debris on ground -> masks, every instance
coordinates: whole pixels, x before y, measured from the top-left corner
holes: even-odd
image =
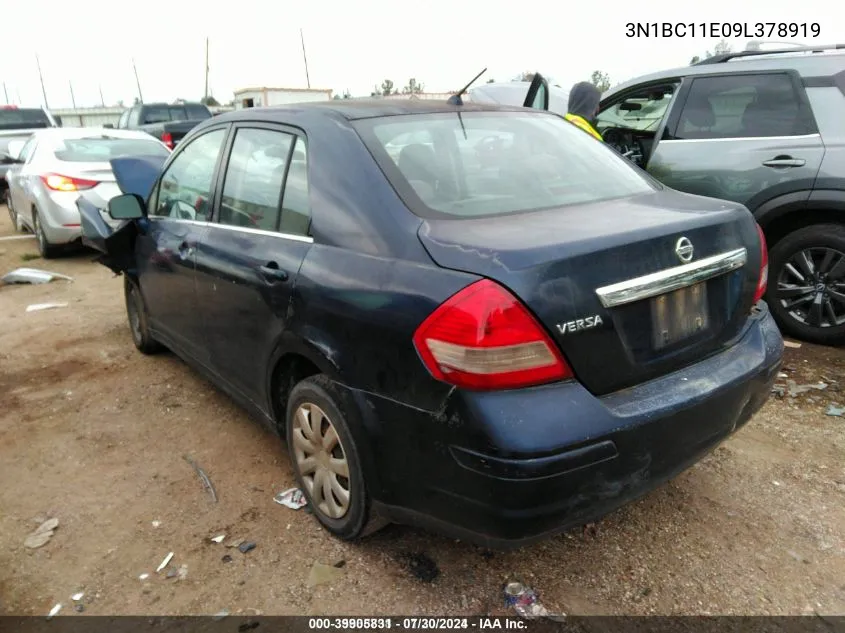
[[[232,559],[231,555],[227,554],[226,554],[221,559],[223,563],[227,563],[232,562],[233,559]]]
[[[73,606],[75,611],[80,613],[84,612],[84,605],[82,604],[77,604]]]
[[[346,565],[346,560],[342,559],[338,561],[332,566],[339,569],[342,568]]]
[[[0,280],[5,284],[39,284],[48,283],[56,279],[73,281],[73,278],[62,274],[31,268],[18,268],[4,275]]]
[[[162,561],[156,570],[156,573],[160,573],[164,569],[165,569],[172,559],[174,555],[174,552],[169,552]]]
[[[302,490],[298,488],[292,488],[279,493],[274,496],[274,501],[279,504],[295,510],[299,510],[307,505],[307,500]]]
[[[176,569],[171,568],[167,571],[166,576],[167,579],[171,579],[176,577],[178,573]]]
[[[31,304],[26,307],[26,312],[30,312],[41,311],[51,309],[68,307],[69,304],[65,302],[59,303],[51,303]]]
[[[147,573],[143,573],[139,575],[139,579],[140,581],[144,581],[149,578],[149,574]]]
[[[334,581],[343,575],[343,571],[339,568],[333,565],[326,565],[315,561],[310,570],[307,582],[307,586],[311,588]]]
[[[183,457],[188,464],[192,466],[192,467],[200,478],[204,487],[209,493],[214,503],[218,502],[216,491],[210,479],[204,470],[188,455],[184,455]]]
[[[225,538],[225,534],[222,534],[217,536],[210,539],[214,543],[218,544],[222,543]]]
[[[161,521],[157,520],[153,520],[152,522],[152,526],[153,528],[157,528],[160,527],[161,523]]]
[[[217,621],[221,620],[229,615],[229,611],[227,609],[223,609],[217,613],[212,616],[212,621]]]
[[[821,382],[810,384],[803,384],[799,385],[793,380],[788,380],[786,384],[786,392],[792,399],[800,395],[806,393],[812,390],[826,390],[828,386],[825,382]]]
[[[72,595],[71,599],[75,602],[81,601],[84,596],[84,592],[79,592]]]
[[[582,529],[582,535],[585,539],[588,535],[593,538],[598,538],[598,524],[593,522],[585,524]]]
[[[59,613],[59,612],[62,608],[63,605],[60,603],[54,606],[50,611],[47,617],[49,619],[50,619]]]
[[[414,553],[403,553],[400,557],[410,573],[419,580],[430,583],[434,581],[439,575],[440,571],[435,561],[426,554],[419,552]]]
[[[32,549],[36,549],[41,547],[47,543],[52,537],[59,524],[58,518],[52,518],[45,521],[33,532],[25,539],[24,543],[25,547]]]
[[[237,539],[230,541],[226,546],[226,547],[231,548],[235,548],[239,547],[243,542],[244,544],[244,539]]]
[[[182,564],[177,572],[178,580],[184,580],[187,578],[188,572],[188,568],[187,564]]]
[[[801,343],[791,341],[787,340],[784,340],[784,346],[788,348],[798,349],[801,347]]]
[[[245,554],[254,549],[255,549],[256,545],[254,542],[245,541],[238,546],[238,550],[242,553]]]
[[[828,416],[839,417],[843,417],[845,414],[845,408],[841,408],[834,404],[830,404],[825,414]]]
[[[522,617],[528,619],[548,616],[549,614],[545,607],[540,603],[538,594],[531,588],[520,582],[509,582],[504,587],[504,594],[506,606],[513,608],[516,613]]]

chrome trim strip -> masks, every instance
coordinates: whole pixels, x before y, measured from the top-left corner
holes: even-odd
[[[787,136],[755,137],[708,138],[704,139],[668,139],[659,141],[660,144],[667,143],[691,143],[714,142],[746,141],[765,141],[769,142],[788,141],[802,139],[811,139],[820,138],[820,133],[812,133],[814,134]]]
[[[165,216],[150,216],[153,218],[170,222],[187,224],[206,227],[214,227],[232,231],[275,237],[307,243],[314,243],[313,237],[285,233],[223,224],[219,223],[184,219],[180,218],[173,218]]]
[[[666,269],[647,275],[596,289],[596,293],[605,308],[611,308],[663,294],[698,283],[740,268],[747,262],[747,248],[740,248],[728,252],[705,258],[696,262]]]

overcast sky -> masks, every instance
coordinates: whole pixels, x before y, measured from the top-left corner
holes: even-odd
[[[387,77],[400,89],[411,76],[424,84],[426,91],[439,92],[459,88],[486,65],[488,78],[505,81],[525,70],[537,70],[563,86],[588,78],[594,69],[604,70],[614,84],[657,69],[687,64],[692,56],[713,48],[719,38],[627,38],[626,22],[758,22],[819,23],[820,38],[796,38],[804,43],[845,43],[845,23],[835,17],[830,0],[705,0],[693,3],[676,0],[576,2],[546,1],[503,2],[470,0],[377,0],[353,2],[337,0],[249,0],[202,2],[183,0],[146,0],[136,3],[95,0],[70,4],[49,0],[6,0],[2,4],[2,48],[0,74],[10,101],[39,106],[43,102],[35,57],[39,55],[50,108],[71,107],[70,81],[78,106],[100,105],[100,87],[107,105],[138,96],[131,64],[134,57],[145,101],[201,98],[204,91],[205,37],[210,38],[210,88],[220,103],[231,100],[234,89],[252,86],[307,87],[299,30],[303,28],[311,86],[364,96]],[[748,39],[730,38],[735,51],[745,47]]]

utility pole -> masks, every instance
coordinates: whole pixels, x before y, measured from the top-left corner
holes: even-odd
[[[37,53],[35,56],[39,74],[40,81],[42,89],[43,99],[45,108],[49,109],[48,101],[46,93],[45,84],[44,86],[43,76],[40,65],[40,61]]]
[[[76,109],[76,105],[75,98],[72,86],[72,83],[69,79],[69,86],[72,103],[73,104],[73,108]]]
[[[101,99],[101,106],[104,107],[105,107],[105,102],[103,97],[102,88],[100,84],[98,87],[99,88],[99,92]]]
[[[3,83],[3,87],[5,99],[5,103],[8,104],[9,104],[9,100],[8,93],[5,81]]]
[[[206,41],[205,69],[205,88],[204,93],[205,101],[207,102],[209,95],[209,39],[207,36]]]
[[[142,94],[141,87],[134,58],[133,57],[132,62],[133,68],[136,80],[136,83],[138,91],[139,101],[143,104],[143,99]]]
[[[300,31],[302,47],[304,63],[306,75],[307,82],[307,86],[310,90],[311,87],[309,74],[308,69],[306,53],[305,49],[304,38],[303,32],[301,27]]]

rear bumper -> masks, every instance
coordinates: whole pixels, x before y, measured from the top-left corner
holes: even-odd
[[[760,304],[739,340],[721,353],[661,378],[598,399],[577,383],[562,383],[530,389],[492,393],[454,393],[440,415],[423,412],[357,391],[356,395],[372,417],[365,426],[375,431],[370,441],[378,484],[372,493],[377,511],[397,522],[416,524],[485,546],[501,548],[517,546],[596,519],[645,494],[694,464],[746,422],[768,400],[783,354],[783,340],[765,304]]]

